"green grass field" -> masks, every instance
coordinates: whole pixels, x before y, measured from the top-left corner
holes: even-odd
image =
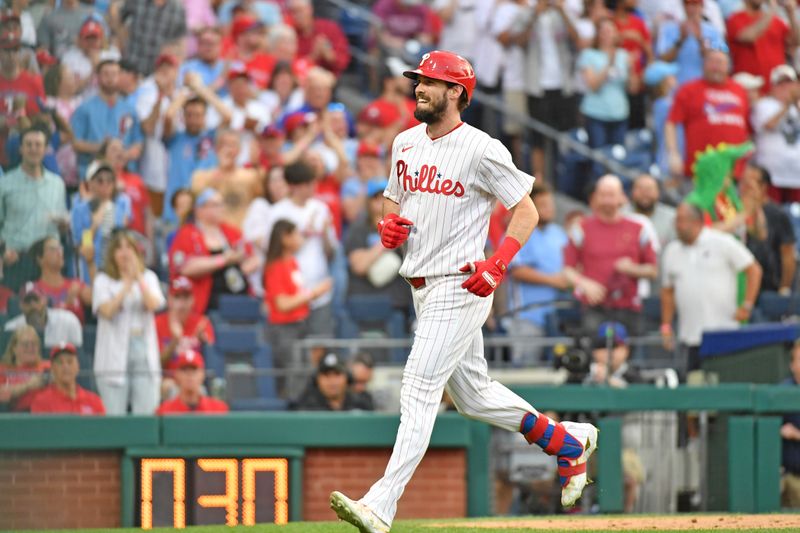
[[[570,516],[523,518],[510,518],[496,517],[487,519],[451,520],[398,521],[392,529],[392,533],[486,533],[492,531],[501,531],[505,533],[555,533],[576,531],[602,533],[622,531],[686,531],[716,533],[778,532],[782,533],[800,531],[800,515],[797,515],[797,527],[768,527],[753,528],[716,526],[704,529],[699,523],[681,530],[671,527],[666,523],[680,516],[691,520],[691,516],[703,517],[703,515],[672,515],[662,516],[640,517],[642,528],[620,527],[613,527],[601,529],[587,529],[592,527],[592,517],[578,516]],[[183,530],[160,528],[150,530],[156,533],[164,533],[178,531],[189,533],[357,533],[356,529],[347,524],[339,522],[300,522],[282,526],[270,525],[262,525],[247,527],[204,526],[190,527]],[[51,533],[142,533],[141,529],[104,529],[58,530]],[[525,527],[522,522],[526,520],[539,520],[552,520],[553,526],[545,529]],[[495,523],[501,521],[506,524],[502,527],[474,527],[481,522],[490,522]],[[41,530],[34,532],[14,532],[17,533],[45,533]],[[619,521],[625,521],[628,517],[618,516]],[[520,522],[520,527],[514,527],[514,522]],[[605,515],[603,519],[616,519]],[[736,515],[727,515],[735,520]]]

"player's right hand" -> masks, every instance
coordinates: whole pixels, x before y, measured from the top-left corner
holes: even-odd
[[[381,242],[385,248],[392,249],[399,247],[406,241],[410,232],[410,228],[414,224],[409,220],[404,218],[395,213],[389,213],[378,223],[377,228],[381,238]]]

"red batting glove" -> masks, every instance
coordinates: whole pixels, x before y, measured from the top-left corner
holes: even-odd
[[[381,242],[385,248],[392,249],[399,247],[406,241],[410,232],[410,227],[414,224],[409,220],[401,217],[395,213],[391,213],[387,215],[378,223],[377,228],[381,238]]]
[[[511,237],[506,237],[496,253],[487,260],[468,263],[461,268],[460,272],[474,272],[462,285],[463,288],[480,297],[486,297],[492,294],[502,281],[506,272],[508,264],[520,248],[519,242]]]

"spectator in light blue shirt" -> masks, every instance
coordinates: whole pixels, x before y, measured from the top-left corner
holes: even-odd
[[[273,26],[282,22],[282,17],[279,5],[275,2],[260,0],[227,0],[220,8],[218,16],[219,22],[226,25],[232,22],[236,9],[245,9],[253,13],[259,21],[267,27]]]
[[[678,86],[677,77],[680,71],[676,63],[666,63],[662,61],[655,61],[645,69],[643,80],[645,84],[649,88],[652,101],[652,110],[654,125],[654,131],[656,139],[656,162],[660,172],[659,176],[665,178],[670,175],[668,163],[668,155],[665,143],[664,128],[672,105],[675,92]],[[679,124],[676,129],[680,153],[683,154],[685,144],[683,126]]]
[[[221,45],[222,37],[219,30],[215,28],[206,28],[197,33],[197,52],[195,57],[184,62],[179,71],[179,83],[183,83],[185,73],[194,72],[199,75],[204,85],[217,92],[224,88],[226,80],[225,74],[226,68],[226,62],[221,59]]]
[[[78,175],[83,176],[89,163],[97,153],[102,143],[106,138],[115,137],[122,139],[126,150],[126,158],[129,162],[138,160],[141,154],[143,137],[135,109],[121,97],[118,91],[119,65],[116,61],[104,61],[99,63],[96,69],[98,82],[98,94],[84,101],[76,110],[71,118],[71,125],[74,135],[73,145],[78,156]]]
[[[719,31],[711,24],[703,20],[703,0],[683,0],[684,7],[686,14],[686,20],[682,22],[674,21],[665,21],[660,28],[655,53],[662,61],[678,63],[677,78],[679,85],[703,77],[703,51],[705,42],[714,42],[724,39]]]
[[[544,335],[547,316],[555,311],[549,304],[559,299],[568,286],[567,280],[563,273],[563,251],[568,242],[568,237],[564,229],[554,222],[556,213],[553,195],[545,185],[535,184],[531,196],[539,214],[539,224],[509,266],[511,283],[509,285],[509,304],[512,315],[505,327],[513,336],[540,337]],[[515,343],[512,352],[512,360],[517,365],[524,365],[537,362],[541,354],[541,349],[532,347],[529,339],[524,342]]]
[[[618,47],[619,38],[617,28],[611,19],[606,18],[597,22],[597,36],[594,46],[583,50],[577,59],[577,68],[586,83],[587,88],[580,105],[580,110],[585,118],[589,144],[593,149],[612,144],[623,144],[629,113],[629,106],[626,89],[630,81],[631,62],[630,57],[624,49]]]
[[[214,132],[206,129],[206,119],[207,103],[201,97],[195,97],[188,100],[183,106],[183,120],[185,130],[170,133],[165,139],[169,162],[166,193],[162,218],[166,221],[172,223],[178,222],[172,204],[172,197],[178,190],[191,188],[191,180],[193,173],[201,167],[214,153]],[[168,117],[170,123],[167,129],[171,130],[173,121]]]
[[[80,253],[80,279],[90,285],[97,270],[102,269],[105,247],[113,230],[126,227],[132,217],[132,208],[130,199],[125,193],[117,192],[115,172],[109,163],[99,160],[93,162],[88,166],[86,177],[90,194],[89,198],[79,200],[73,207],[71,215],[72,235]]]

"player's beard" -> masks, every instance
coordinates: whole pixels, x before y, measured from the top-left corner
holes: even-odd
[[[447,100],[443,98],[435,102],[432,98],[428,100],[428,109],[420,109],[418,102],[414,112],[414,117],[419,121],[428,124],[432,124],[441,120],[445,113],[447,105]]]

